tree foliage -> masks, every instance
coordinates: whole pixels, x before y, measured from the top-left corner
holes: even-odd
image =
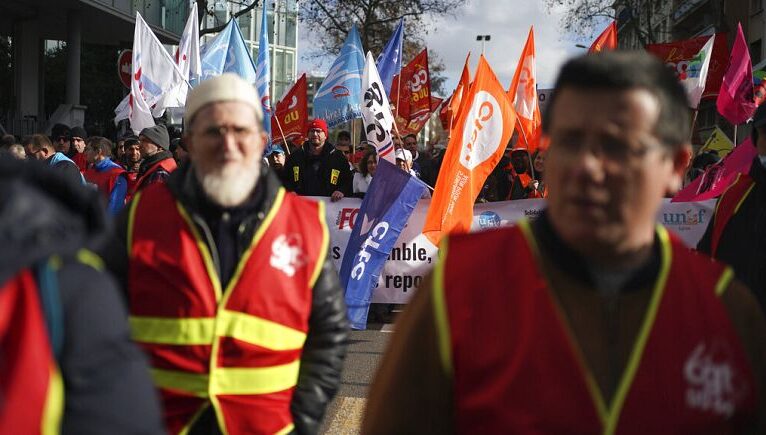
[[[561,29],[564,33],[588,40],[593,38],[604,29],[600,27],[605,21],[617,19],[618,12],[621,20],[628,24],[625,30],[636,35],[639,44],[643,45],[666,41],[670,35],[661,24],[667,19],[670,12],[669,2],[645,0],[542,0],[549,11],[558,10],[564,11],[559,24]]]
[[[424,37],[433,30],[432,19],[444,16],[454,16],[454,11],[466,2],[457,0],[307,0],[301,3],[300,18],[304,28],[317,43],[322,55],[329,54],[333,55],[339,52],[353,24],[357,26],[364,49],[370,51],[376,55],[381,52],[393,33],[400,19],[404,18],[404,28],[405,40],[403,50],[403,58],[406,63],[422,50],[425,45]],[[432,93],[441,93],[444,79],[440,74],[444,69],[443,63],[435,52],[429,51],[429,65],[432,78]]]

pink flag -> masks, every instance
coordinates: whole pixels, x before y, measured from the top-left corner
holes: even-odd
[[[718,112],[734,125],[743,124],[751,117],[756,108],[754,101],[753,87],[752,66],[747,44],[744,37],[741,24],[738,24],[738,32],[732,49],[728,68],[723,79],[717,100],[717,106]]]
[[[704,174],[700,176],[684,188],[673,198],[671,202],[679,202],[702,201],[720,196],[734,181],[738,173],[748,173],[754,158],[758,153],[750,138],[748,137],[721,161],[707,169]]]

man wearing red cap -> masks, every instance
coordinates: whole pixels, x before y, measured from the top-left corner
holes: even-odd
[[[313,196],[329,196],[333,202],[352,195],[352,174],[347,161],[342,153],[335,151],[334,146],[327,142],[328,130],[326,122],[322,119],[315,119],[309,123],[307,131],[307,140],[302,147],[291,154],[285,163],[282,182],[288,190],[293,191],[300,195]]]

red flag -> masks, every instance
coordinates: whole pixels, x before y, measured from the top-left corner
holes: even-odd
[[[282,133],[284,133],[285,138],[299,144],[303,142],[308,120],[307,95],[307,86],[305,72],[292,87],[276,105],[274,109],[274,113],[271,120],[272,126],[272,142],[276,144],[282,143]],[[279,123],[277,126],[277,119]]]
[[[432,98],[430,94],[430,75],[428,65],[427,49],[425,49],[404,67],[399,75],[394,77],[391,94],[393,103],[396,107],[395,115],[398,131],[403,135],[419,132],[428,120],[433,109]]]
[[[443,234],[449,232],[467,232],[471,224],[473,213],[473,204],[487,177],[499,161],[512,134],[515,123],[515,112],[507,95],[483,56],[481,55],[474,83],[463,98],[464,102],[461,116],[455,124],[449,142],[423,229],[425,236],[437,246]]]
[[[690,63],[708,41],[711,36],[702,36],[700,37],[661,44],[649,44],[644,48],[650,53],[656,56],[676,71],[677,76],[684,76]],[[717,33],[714,41],[712,54],[708,68],[708,73],[702,98],[709,98],[718,94],[728,61],[729,53],[726,33]]]
[[[590,47],[589,52],[599,52],[603,50],[615,50],[617,47],[617,30],[616,21],[613,21],[596,39]]]
[[[751,117],[757,107],[754,102],[752,65],[747,44],[744,37],[741,24],[738,24],[738,32],[733,45],[728,68],[723,80],[717,101],[718,112],[734,125],[743,124]]]
[[[530,153],[538,148],[541,130],[541,118],[536,87],[535,51],[533,26],[529,32],[527,41],[521,55],[510,86],[508,90],[508,96],[513,102],[518,119],[519,138]]]

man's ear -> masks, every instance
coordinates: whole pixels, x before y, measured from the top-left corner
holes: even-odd
[[[679,191],[683,185],[684,176],[690,164],[692,156],[692,149],[690,143],[685,143],[673,152],[672,156],[673,162],[673,173],[668,187],[669,193],[675,193]]]

